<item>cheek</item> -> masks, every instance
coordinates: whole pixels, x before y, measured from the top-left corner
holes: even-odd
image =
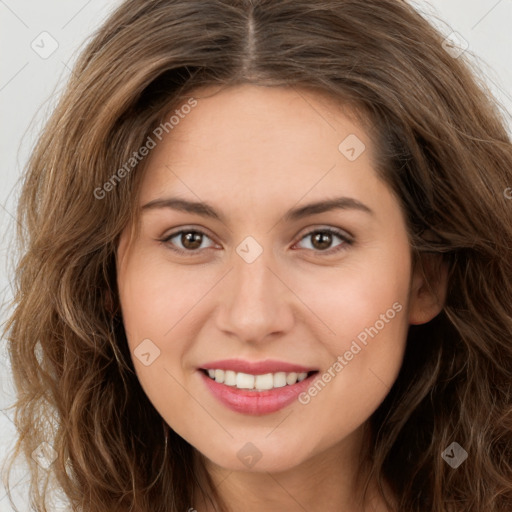
[[[180,323],[189,321],[189,310],[193,313],[193,309],[202,299],[211,287],[213,282],[209,283],[207,276],[201,273],[201,279],[197,279],[198,271],[192,266],[182,266],[178,269],[162,257],[146,254],[142,251],[133,255],[128,263],[118,275],[118,284],[125,328],[132,342],[140,339],[153,337],[164,341]]]
[[[132,359],[139,381],[150,399],[160,396],[162,389],[166,389],[171,393],[174,381],[169,374],[176,374],[175,367],[180,364],[187,347],[187,337],[174,335],[189,319],[188,313],[204,291],[191,279],[187,279],[186,272],[175,272],[170,276],[171,266],[142,251],[134,250],[118,273],[118,286],[124,326]]]
[[[406,314],[410,280],[410,266],[409,247],[404,238],[403,244],[388,248],[384,245],[367,252],[366,256],[340,270],[339,279],[333,280],[324,279],[323,287],[325,293],[316,295],[311,308],[321,312],[320,316],[335,334],[324,335],[323,342],[331,359],[320,374],[320,382],[314,383],[299,400],[307,408],[311,408],[309,417],[322,424],[334,426],[343,425],[350,429],[358,426],[371,415],[389,392],[400,370],[405,348],[408,326]]]
[[[189,270],[184,268],[179,271],[162,258],[157,258],[141,251],[134,250],[129,259],[118,273],[118,286],[125,329],[132,359],[138,380],[146,395],[153,405],[172,427],[181,432],[187,431],[186,425],[192,420],[205,421],[200,412],[190,407],[190,395],[186,390],[188,377],[181,370],[190,342],[194,336],[192,332],[194,307],[205,295],[211,286],[206,279],[201,282],[193,278],[192,265]],[[188,410],[187,415],[173,413]]]
[[[317,272],[309,278],[297,277],[296,283],[301,282],[300,294],[308,299],[308,306],[314,311],[325,326],[323,341],[333,358],[349,349],[353,340],[359,339],[363,344],[365,340],[379,337],[381,341],[376,349],[376,354],[385,349],[392,350],[388,345],[394,343],[399,347],[404,337],[404,331],[407,327],[406,313],[410,281],[410,261],[407,244],[404,244],[401,253],[382,246],[364,252],[364,256],[355,255],[337,269],[322,273]]]

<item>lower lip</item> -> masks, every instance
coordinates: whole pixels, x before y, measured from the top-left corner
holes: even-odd
[[[219,383],[207,376],[203,371],[199,370],[202,378],[210,392],[222,403],[230,409],[236,412],[252,415],[260,415],[269,414],[280,410],[291,404],[297,397],[311,385],[318,372],[311,375],[302,381],[292,385],[287,385],[283,387],[265,391],[245,390]]]

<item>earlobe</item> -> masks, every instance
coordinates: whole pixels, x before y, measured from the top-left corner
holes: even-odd
[[[446,299],[448,279],[448,266],[441,254],[430,254],[426,255],[422,255],[420,260],[415,267],[412,275],[409,299],[409,323],[413,325],[418,325],[426,323],[430,321],[442,311]]]

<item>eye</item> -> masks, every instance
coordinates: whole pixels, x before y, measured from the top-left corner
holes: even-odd
[[[327,254],[333,254],[346,249],[348,246],[353,244],[353,239],[346,232],[333,228],[324,228],[311,231],[302,237],[300,241],[310,238],[311,241],[309,249]],[[333,248],[331,248],[334,238],[338,238],[342,242]]]
[[[301,238],[299,243],[310,238],[311,242],[307,250],[312,250],[319,253],[330,254],[336,253],[347,248],[347,246],[352,245],[353,241],[352,237],[343,231],[333,228],[314,229]],[[158,241],[167,244],[170,249],[179,254],[189,256],[193,256],[204,249],[213,248],[214,244],[205,246],[204,242],[211,239],[207,234],[200,230],[188,228],[172,233]],[[334,238],[337,238],[342,242],[333,248],[331,248]]]
[[[209,248],[204,246],[203,243],[206,239],[212,240],[203,232],[195,229],[185,229],[172,233],[159,241],[168,244],[171,249],[179,254],[192,255],[202,249]],[[182,244],[181,247],[176,247],[176,243]],[[176,242],[171,241],[176,238]]]

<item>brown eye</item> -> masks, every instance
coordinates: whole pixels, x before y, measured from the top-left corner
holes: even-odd
[[[203,242],[207,239],[211,239],[204,233],[197,230],[189,229],[187,230],[183,230],[173,233],[161,240],[161,242],[168,244],[173,251],[180,253],[190,253],[199,252],[200,249],[209,248],[213,246],[213,244],[206,247],[203,246]]]
[[[201,246],[202,238],[203,235],[197,232],[191,231],[187,232],[182,232],[181,234],[180,241],[184,247],[184,248],[192,250],[197,249]]]
[[[308,239],[310,240],[310,247],[305,247],[316,252],[333,253],[344,249],[353,243],[352,238],[344,232],[331,228],[327,228],[323,229],[317,229],[306,234],[301,240],[301,242]],[[336,238],[342,242],[331,248]]]
[[[313,235],[312,240],[312,245],[316,248],[320,250],[324,250],[329,248],[332,242],[333,237],[331,233],[323,232],[318,232]]]

